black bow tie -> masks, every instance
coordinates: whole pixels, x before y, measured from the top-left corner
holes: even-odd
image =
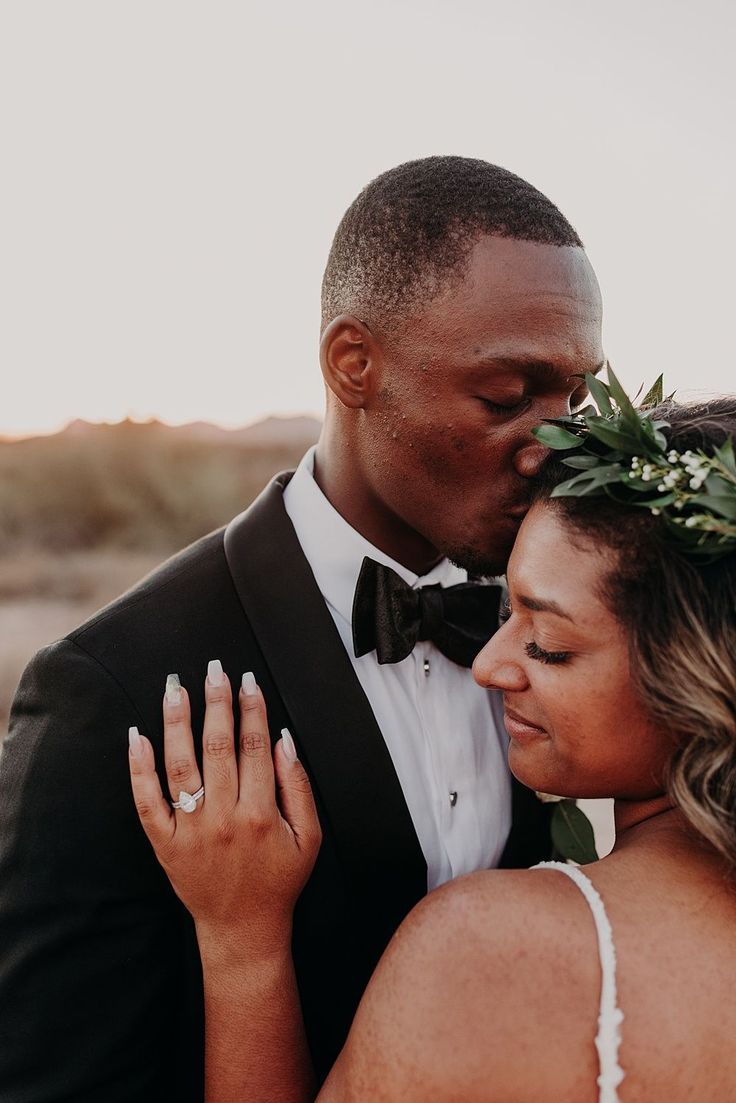
[[[475,657],[497,628],[501,591],[499,586],[469,582],[445,588],[437,584],[413,589],[395,571],[366,557],[363,561],[355,592],[352,617],[353,644],[356,658],[376,649],[379,664],[396,663],[408,657],[418,640],[431,640],[446,657],[459,665],[470,668]]]

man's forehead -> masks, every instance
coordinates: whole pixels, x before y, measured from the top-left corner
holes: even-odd
[[[594,271],[583,249],[576,247],[559,246],[491,237],[478,240],[469,256],[462,283],[456,284],[457,291],[476,300],[512,302],[516,300],[524,307],[530,299],[546,303],[548,309],[599,309],[600,291]]]

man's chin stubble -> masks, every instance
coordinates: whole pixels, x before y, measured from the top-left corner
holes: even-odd
[[[492,557],[470,546],[460,546],[445,549],[445,555],[453,564],[466,570],[469,576],[480,579],[496,577],[505,573],[508,558],[502,558],[497,554]]]

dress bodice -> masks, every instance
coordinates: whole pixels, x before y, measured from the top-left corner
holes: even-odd
[[[595,1043],[599,1060],[599,1075],[597,1081],[599,1088],[599,1103],[619,1103],[618,1088],[624,1077],[624,1072],[618,1061],[623,1015],[617,1003],[616,976],[616,956],[612,931],[602,899],[590,880],[578,867],[558,862],[543,862],[531,868],[538,869],[555,869],[568,876],[577,886],[585,898],[592,913],[596,928],[602,977],[598,1027]]]

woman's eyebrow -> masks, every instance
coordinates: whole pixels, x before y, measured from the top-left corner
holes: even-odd
[[[517,593],[516,598],[519,603],[532,611],[549,612],[564,618],[574,624],[574,619],[566,612],[562,608],[559,604],[550,599],[533,598],[527,595],[518,595]]]

